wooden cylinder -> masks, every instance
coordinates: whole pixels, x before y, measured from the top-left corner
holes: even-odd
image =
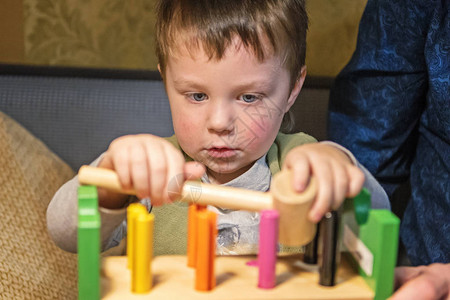
[[[229,187],[210,184],[205,184],[197,182],[191,182],[187,181],[183,187],[181,201],[193,203],[201,205],[212,205],[223,208],[240,210],[255,211],[259,211],[272,208],[272,199],[269,193],[260,192],[238,188]]]
[[[133,271],[134,256],[135,238],[136,231],[135,228],[135,219],[140,215],[148,213],[146,208],[143,204],[139,203],[133,203],[128,206],[127,211],[127,246],[128,268]]]
[[[292,176],[291,171],[286,170],[275,175],[272,181],[270,192],[273,198],[273,205],[274,209],[278,210],[280,215],[279,232],[279,240],[281,244],[288,246],[300,246],[305,245],[310,242],[314,238],[316,231],[316,224],[308,220],[308,215],[315,197],[317,190],[317,184],[313,177],[304,192],[298,193],[293,189],[292,182]]]
[[[133,267],[131,271],[132,277],[132,293],[147,293],[151,290],[152,284],[151,263],[153,255],[153,239],[154,215],[145,213],[146,214],[141,214],[134,219],[135,225],[135,243],[133,259],[134,259]]]
[[[197,248],[195,289],[199,291],[208,291],[213,289],[216,284],[214,272],[214,267],[217,231],[217,217],[215,213],[207,210],[203,210],[198,212],[196,216],[197,220]]]
[[[198,212],[206,210],[206,206],[199,205],[191,203],[188,210],[188,226],[187,249],[187,253],[188,261],[187,263],[188,267],[196,268],[196,263],[197,249],[198,239],[197,234],[198,236],[197,216]]]
[[[84,165],[79,170],[78,175],[78,179],[81,184],[93,185],[107,189],[118,193],[134,195],[137,193],[133,189],[127,190],[122,188],[118,177],[117,173],[112,170],[104,168],[98,168],[90,166]]]
[[[271,289],[275,287],[276,283],[276,268],[279,224],[279,213],[275,210],[263,210],[261,213],[259,231],[258,264],[259,269],[258,276],[258,288]]]
[[[339,238],[339,213],[336,211],[326,212],[320,223],[321,256],[321,258],[319,261],[319,284],[323,286],[334,286],[336,281],[336,274],[339,258],[338,242]]]
[[[193,203],[201,205],[212,205],[223,208],[244,210],[251,211],[259,211],[272,208],[272,197],[267,193],[210,184],[206,184],[195,181],[186,181],[182,190],[182,194],[178,200],[180,201]],[[109,169],[99,168],[88,166],[82,166],[79,171],[78,176],[80,184],[85,184],[94,185],[121,193],[135,195],[136,193],[133,189],[127,190],[122,189],[118,177],[117,173]]]

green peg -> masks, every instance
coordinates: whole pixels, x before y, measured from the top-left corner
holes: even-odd
[[[98,203],[97,188],[93,186],[80,186],[78,190],[78,277],[78,296],[80,300],[96,300],[100,299],[100,215],[98,209]]]

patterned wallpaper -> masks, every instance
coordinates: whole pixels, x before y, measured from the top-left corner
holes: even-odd
[[[25,62],[34,64],[122,68],[156,69],[157,62],[154,53],[154,0],[23,0],[24,18],[24,34]],[[307,0],[308,9],[310,16],[310,26],[307,55],[308,75],[335,76],[350,58],[355,45],[358,23],[367,0]]]
[[[153,0],[24,0],[25,44],[25,59],[30,62],[40,64],[134,68],[154,68],[156,64],[156,59],[154,55],[153,26]]]

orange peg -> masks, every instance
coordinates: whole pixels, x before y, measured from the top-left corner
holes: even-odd
[[[188,211],[188,231],[187,248],[188,264],[187,262],[188,267],[195,268],[196,264],[197,246],[197,213],[206,209],[206,205],[190,204]]]
[[[212,290],[215,286],[214,266],[215,254],[215,248],[217,232],[216,226],[217,218],[216,213],[205,210],[197,212],[197,221],[198,231],[197,240],[196,275],[195,289],[201,291],[207,291]]]

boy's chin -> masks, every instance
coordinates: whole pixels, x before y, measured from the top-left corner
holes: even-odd
[[[224,163],[222,162],[218,164],[211,164],[207,165],[207,169],[208,177],[212,177],[221,183],[224,183],[232,180],[238,177],[247,171],[254,163],[251,163],[246,165],[238,164],[232,162]]]

